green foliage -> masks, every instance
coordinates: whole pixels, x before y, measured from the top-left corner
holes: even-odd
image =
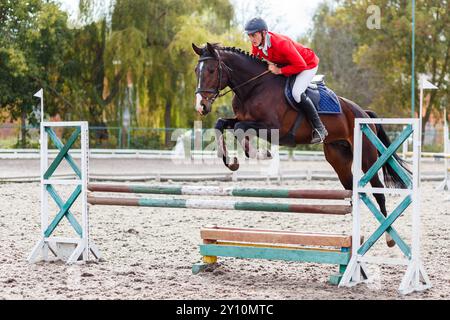
[[[61,69],[64,64],[64,56],[71,40],[70,32],[67,26],[67,15],[63,12],[52,2],[36,0],[9,0],[0,2],[0,108],[6,110],[6,115],[13,120],[20,118],[23,128],[21,146],[26,147],[26,122],[27,118],[32,125],[37,121],[34,117],[30,117],[33,105],[37,101],[31,96],[41,87],[57,93],[63,85],[64,81],[61,77]],[[51,114],[64,113],[64,109],[60,105],[63,97],[59,95],[46,96],[47,112]]]
[[[128,109],[131,114],[131,126],[163,127],[190,126],[196,118],[193,107],[196,78],[193,72],[197,58],[191,48],[191,42],[217,42],[226,36],[226,40],[232,40],[230,33],[230,25],[233,15],[233,8],[228,0],[205,1],[201,0],[180,1],[176,0],[117,0],[108,12],[96,22],[92,22],[102,1],[92,1],[84,0],[80,2],[81,21],[88,22],[77,32],[76,43],[81,43],[83,47],[78,47],[76,52],[86,52],[76,60],[80,70],[87,70],[88,74],[82,76],[82,86],[71,94],[75,96],[85,95],[84,101],[90,105],[88,115],[91,121],[98,123],[106,122],[111,125],[122,126],[122,117],[124,110]],[[84,89],[89,81],[94,83],[95,92]],[[97,32],[90,32],[87,38],[85,32],[95,28]],[[97,75],[93,75],[91,70],[98,70]],[[75,77],[71,77],[77,83],[81,82]],[[99,32],[102,27],[105,31]]]
[[[320,72],[327,74],[328,81],[338,94],[349,97],[365,108],[369,108],[386,117],[410,117],[411,99],[411,2],[398,0],[343,0],[336,1],[339,5],[332,9],[326,4],[321,4],[314,17],[314,32],[312,38],[313,48],[317,49],[321,61]],[[450,23],[449,12],[449,1],[419,0],[416,6],[416,80],[419,74],[425,74],[430,81],[439,85],[440,90],[431,92],[424,125],[433,109],[438,109],[440,97],[450,95],[448,83],[444,79],[448,73],[450,46]],[[377,5],[381,10],[381,29],[369,29],[366,24],[370,14],[366,11],[370,5]]]

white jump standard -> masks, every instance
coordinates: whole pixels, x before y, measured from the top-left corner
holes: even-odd
[[[90,239],[89,234],[88,205],[86,201],[87,193],[88,165],[89,149],[88,122],[42,122],[40,128],[41,160],[41,238],[32,251],[28,258],[28,262],[35,262],[41,254],[43,261],[48,261],[48,253],[49,251],[62,260],[72,263],[80,259],[85,261],[89,259],[89,254],[92,253],[96,259],[101,257],[95,244]],[[66,180],[62,180],[50,179],[64,158],[66,160],[75,173],[78,179]],[[52,236],[58,225],[65,216],[79,237],[77,238],[64,238]],[[60,140],[52,129],[53,127],[74,128],[74,131],[65,145]],[[80,136],[81,154],[81,171],[69,153],[70,150]],[[76,186],[68,200],[65,203],[58,194],[54,186],[69,185]],[[81,197],[81,226],[69,210],[79,197]],[[48,166],[48,137],[60,151],[52,163]],[[50,210],[48,200],[49,196],[53,199],[60,209],[60,210],[49,224],[49,218]],[[67,259],[64,258],[64,253],[73,248],[72,252]]]
[[[383,263],[407,265],[407,270],[399,287],[399,293],[406,294],[416,291],[421,291],[431,287],[431,283],[423,267],[420,254],[420,216],[419,167],[421,144],[420,132],[418,119],[356,119],[355,125],[353,169],[353,228],[352,235],[353,239],[351,260],[343,276],[339,286],[352,286],[366,280],[368,275],[365,263],[385,264]],[[370,180],[386,162],[396,171],[409,189],[397,189],[385,187],[380,189],[365,187]],[[389,233],[403,253],[406,259],[401,260],[384,257],[369,257],[365,255],[374,244],[385,232]],[[369,124],[403,124],[407,125],[398,138],[387,149],[370,129]],[[367,195],[375,193],[405,195],[404,199],[390,215],[384,217]],[[393,156],[396,150],[413,134],[413,166],[412,177],[409,177]],[[411,248],[402,240],[392,225],[396,219],[412,204],[412,241]],[[363,203],[367,206],[378,221],[380,225],[366,241],[362,244],[354,240],[360,238],[361,226],[360,216]],[[372,143],[378,149],[380,156],[376,163],[364,174],[362,170],[362,153],[363,133],[366,141]]]

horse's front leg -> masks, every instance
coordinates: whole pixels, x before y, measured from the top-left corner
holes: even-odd
[[[222,157],[223,161],[226,167],[227,167],[232,171],[236,171],[239,167],[239,163],[237,158],[233,156],[233,162],[230,161],[223,134],[226,129],[230,129],[234,128],[238,120],[234,118],[232,119],[225,119],[221,118],[216,122],[215,129],[216,139],[218,146],[218,157]]]
[[[271,154],[269,150],[261,150],[258,148],[254,148],[250,141],[256,137],[261,137],[269,143],[271,143],[271,131],[266,124],[260,122],[246,121],[236,122],[236,124],[234,127],[234,133],[236,138],[241,145],[244,151],[247,158],[268,159],[272,158]],[[265,130],[265,132],[262,131]]]

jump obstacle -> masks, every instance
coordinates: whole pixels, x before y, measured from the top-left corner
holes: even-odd
[[[353,213],[352,235],[235,228],[214,226],[202,228],[200,232],[203,243],[200,247],[203,263],[193,265],[193,272],[198,273],[217,261],[217,257],[231,257],[255,259],[284,260],[335,264],[339,265],[339,273],[330,277],[330,282],[342,286],[350,286],[368,280],[367,263],[386,263],[407,265],[407,270],[399,288],[401,294],[424,290],[432,287],[420,260],[419,170],[420,139],[418,135],[418,119],[356,119],[353,172],[354,172],[354,192],[342,190],[294,190],[181,186],[137,186],[94,184],[88,184],[88,122],[41,122],[41,238],[28,258],[29,262],[35,262],[40,254],[47,261],[49,251],[59,258],[63,258],[62,249],[66,245],[71,245],[73,249],[67,259],[67,263],[73,263],[79,260],[86,261],[92,253],[95,258],[100,258],[99,251],[88,235],[88,204],[96,205],[143,206],[156,207],[304,213],[339,215]],[[320,205],[258,202],[227,200],[136,198],[99,196],[97,192],[208,196],[313,199],[322,200]],[[386,162],[397,172],[410,189],[372,188],[365,186]],[[405,259],[392,259],[384,257],[370,257],[365,255],[385,232],[389,233],[404,254]],[[368,126],[374,124],[405,124],[406,128],[387,149]],[[373,193],[396,194],[406,197],[386,219],[367,195]],[[413,175],[412,179],[405,173],[393,155],[406,139],[413,134]],[[392,225],[396,219],[412,204],[412,243],[411,248],[402,240]],[[364,204],[381,224],[362,244],[360,232],[360,212]],[[361,167],[363,133],[365,138],[376,146],[381,156],[364,175]],[[58,180],[50,178],[64,158],[77,175],[78,180]],[[52,235],[57,226],[65,216],[77,234],[78,238],[59,238]],[[74,127],[75,131],[64,146],[55,133],[52,127]],[[69,153],[79,135],[82,152],[81,171],[76,165]],[[76,188],[65,203],[53,186],[73,184]],[[82,210],[82,224],[77,222],[70,210],[77,198],[81,198]],[[53,162],[48,166],[48,137],[60,151]],[[54,199],[60,210],[49,224],[48,196]],[[348,202],[343,205],[323,204],[323,200],[343,200]],[[353,207],[348,203],[353,198]]]
[[[353,192],[345,190],[297,190],[275,189],[234,188],[191,186],[160,186],[89,184],[87,189],[94,194],[87,197],[88,204],[99,205],[146,206],[153,207],[234,210],[247,211],[285,212],[334,215],[351,214],[352,208],[349,202]],[[271,259],[335,264],[339,265],[339,273],[330,276],[330,283],[337,285],[350,259],[351,236],[338,234],[324,233],[306,233],[282,231],[212,227],[200,229],[203,241],[209,244],[200,246],[200,252],[208,263],[213,263],[217,261],[217,257],[210,257],[212,251],[215,255],[248,258]],[[344,200],[347,204],[325,204],[315,205],[256,202],[250,202],[226,200],[170,199],[159,199],[112,197],[98,197],[95,192],[179,195],[222,196],[272,198],[285,198],[327,200]],[[201,263],[193,266],[194,275],[204,269],[209,265]],[[235,251],[238,245],[240,250]]]

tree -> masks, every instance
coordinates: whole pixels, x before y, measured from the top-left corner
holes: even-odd
[[[352,83],[355,87],[354,92],[370,92],[368,107],[386,116],[406,117],[410,116],[411,100],[411,65],[412,61],[411,48],[411,1],[401,0],[381,0],[376,3],[381,9],[381,29],[369,29],[366,22],[369,17],[367,9],[373,2],[366,0],[344,0],[336,2],[340,4],[333,10],[318,12],[315,28],[316,45],[323,46],[325,50],[331,50],[330,55],[325,51],[327,71],[332,72],[334,80],[338,80],[337,73],[342,74],[342,70],[335,72],[329,64],[347,66],[349,74],[355,74],[356,81],[340,80],[335,83],[339,88],[343,83]],[[450,94],[447,76],[449,68],[450,40],[450,34],[449,1],[419,0],[416,6],[416,68],[417,74],[425,74],[431,81],[439,86],[440,90],[430,92],[430,97],[423,120],[424,129],[429,119],[431,112],[439,107],[439,99]],[[334,29],[340,36],[333,36],[331,41],[327,41],[332,35],[328,31]],[[348,50],[344,50],[341,46],[345,41],[349,42]],[[354,63],[348,63],[345,59],[351,55]],[[418,101],[418,91],[416,85],[415,100]],[[331,47],[333,42],[338,51]],[[360,83],[361,75],[365,78]]]
[[[207,1],[203,0],[191,0],[187,1],[165,0],[150,1],[144,0],[116,0],[108,15],[102,17],[101,21],[106,21],[106,40],[96,56],[101,57],[101,63],[96,63],[103,66],[104,79],[99,75],[95,84],[103,90],[97,92],[97,97],[101,94],[110,98],[107,102],[98,104],[106,121],[121,125],[121,115],[126,108],[130,109],[132,125],[150,127],[166,127],[191,126],[195,117],[194,109],[189,107],[193,106],[195,86],[195,76],[193,72],[196,59],[190,46],[197,33],[211,36],[208,41],[220,38],[229,31],[233,15],[232,5],[226,0]],[[85,16],[94,16],[96,1],[82,1],[82,11]],[[196,24],[196,19],[202,23]],[[166,134],[166,144],[169,139]],[[90,20],[84,17],[85,22]],[[97,21],[97,26],[101,23]],[[102,86],[106,82],[106,87]]]
[[[55,113],[58,105],[65,99],[59,93],[64,81],[60,76],[60,71],[64,65],[64,56],[71,38],[71,34],[67,27],[67,15],[59,9],[57,5],[39,0],[12,0],[0,2],[0,107],[7,109],[12,120],[21,119],[22,131],[22,139],[20,144],[23,148],[26,144],[26,133],[25,126],[27,117],[31,114],[31,106],[36,102],[31,95],[41,87],[48,88],[52,95],[46,95],[46,111],[51,114]]]

